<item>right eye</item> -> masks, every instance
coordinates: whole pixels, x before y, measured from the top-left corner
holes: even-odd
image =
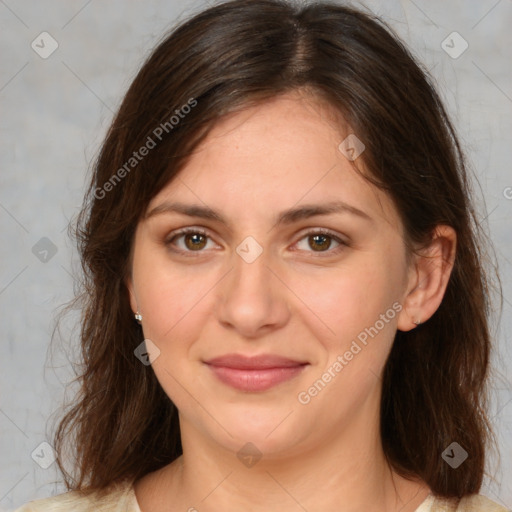
[[[171,234],[166,241],[166,246],[172,246],[171,249],[176,252],[186,253],[197,252],[204,252],[203,250],[211,240],[208,234],[203,230],[196,228],[183,228]]]

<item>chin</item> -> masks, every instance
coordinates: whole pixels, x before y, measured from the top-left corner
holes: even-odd
[[[215,421],[214,431],[210,431],[217,443],[236,453],[248,443],[252,443],[263,455],[284,454],[291,451],[303,438],[307,437],[308,422],[298,418],[297,413],[290,407],[279,407],[271,408],[263,406],[247,405],[235,407],[223,411],[219,409],[216,418],[227,430],[222,429]]]

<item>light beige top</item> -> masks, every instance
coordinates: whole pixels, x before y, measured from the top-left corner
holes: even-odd
[[[128,482],[118,484],[102,501],[93,495],[85,497],[79,495],[75,490],[52,497],[31,501],[14,512],[138,512],[142,512],[138,504],[132,484]],[[481,495],[474,495],[463,498],[457,506],[449,501],[440,499],[430,495],[414,512],[512,512]]]

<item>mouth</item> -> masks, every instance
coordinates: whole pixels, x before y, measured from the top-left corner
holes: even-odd
[[[236,354],[230,354],[212,359],[205,362],[219,380],[225,384],[240,391],[251,392],[262,392],[274,387],[295,377],[302,372],[309,363],[273,355],[264,355],[249,357]]]

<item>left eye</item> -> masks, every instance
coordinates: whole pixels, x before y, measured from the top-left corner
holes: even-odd
[[[297,246],[299,249],[308,251],[308,248],[299,247],[301,243],[306,243],[308,247],[313,249],[313,252],[326,252],[331,248],[333,242],[338,245],[334,248],[336,249],[340,246],[345,245],[339,238],[327,232],[312,232],[303,237],[297,244]]]

